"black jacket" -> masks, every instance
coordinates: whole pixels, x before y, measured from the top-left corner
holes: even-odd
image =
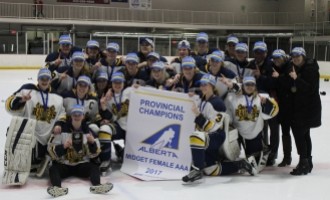
[[[282,110],[282,120],[288,120],[291,125],[303,126],[307,126],[308,128],[319,127],[321,124],[321,112],[322,110],[320,97],[319,92],[319,67],[316,60],[312,59],[306,59],[304,65],[300,67],[295,66],[291,63],[287,69],[286,73],[280,76],[278,80],[279,85],[278,95],[280,103],[280,110]],[[294,67],[298,77],[295,81],[288,75],[292,71],[292,67]],[[283,116],[283,110],[285,115]]]

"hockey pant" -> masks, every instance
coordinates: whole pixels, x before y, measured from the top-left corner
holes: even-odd
[[[239,161],[232,161],[228,160],[220,163],[219,160],[219,149],[225,142],[229,142],[229,138],[227,137],[229,132],[226,133],[222,130],[217,130],[219,131],[208,134],[204,132],[199,132],[197,131],[192,134],[190,138],[191,147],[194,167],[196,167],[203,170],[204,174],[211,176],[215,176],[226,175],[236,173],[240,170]],[[229,149],[234,149],[230,147],[233,146],[239,151],[239,146],[237,142],[237,135],[234,143],[228,144]],[[227,155],[234,155],[238,152],[231,153],[228,150]],[[240,155],[238,153],[237,157]]]
[[[219,149],[220,147],[223,143],[226,138],[225,132],[222,130],[218,130],[218,131],[210,133],[209,134],[204,132],[195,131],[190,137],[190,142],[192,154],[193,164],[196,167],[200,169],[204,169],[205,166],[210,166],[215,164],[219,159]]]
[[[34,133],[36,124],[36,120],[19,117],[13,117],[11,121],[10,126],[7,133],[4,156],[4,172],[2,180],[2,183],[6,185],[24,185],[29,175],[31,167],[31,161],[32,149],[35,145],[35,138]]]
[[[55,162],[54,161],[52,165],[49,169],[49,173],[50,179],[52,185],[55,186],[61,187],[62,178],[63,179],[64,179],[68,177],[73,176],[84,178],[90,178],[92,185],[99,185],[100,183],[100,171],[98,166],[93,163],[87,162],[72,166],[70,165],[66,165],[61,163]]]

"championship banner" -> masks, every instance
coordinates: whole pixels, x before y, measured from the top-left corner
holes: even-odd
[[[149,88],[140,87],[137,89],[133,89],[130,98],[127,129],[125,147],[124,161],[122,166],[121,171],[142,180],[148,181],[155,180],[178,180],[189,173],[192,159],[190,147],[189,137],[194,130],[195,126],[194,122],[195,116],[192,111],[193,99],[186,94],[160,90]]]
[[[129,8],[132,9],[148,10],[150,10],[152,5],[152,1],[150,0],[130,0],[129,4]]]
[[[91,4],[109,4],[110,2],[110,0],[57,0],[57,2],[72,3],[80,3],[84,4],[82,3]]]

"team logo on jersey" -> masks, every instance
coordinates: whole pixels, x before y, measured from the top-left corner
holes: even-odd
[[[248,110],[247,106],[244,106],[240,104],[236,110],[235,111],[235,116],[239,118],[238,121],[251,121],[255,122],[256,120],[259,116],[260,112],[255,104],[249,113]]]
[[[112,104],[112,112],[113,114],[118,116],[118,118],[127,116],[128,113],[129,101],[128,99],[118,105],[114,104]]]
[[[160,150],[164,148],[175,149],[177,150],[179,147],[179,139],[181,126],[178,124],[172,124],[174,125],[169,125],[158,131],[143,141],[141,142],[143,143],[151,145],[150,148],[152,149],[156,149]]]
[[[57,113],[56,112],[55,107],[54,105],[50,107],[49,107],[45,110],[43,106],[39,103],[38,102],[34,108],[33,107],[33,112],[32,114],[36,116],[36,120],[41,121],[45,121],[49,123],[51,123],[51,121],[53,118],[54,120]]]

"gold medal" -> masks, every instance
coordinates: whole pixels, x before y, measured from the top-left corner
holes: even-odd
[[[40,116],[41,121],[46,121],[47,117],[47,111],[44,110],[41,114],[41,118]]]

